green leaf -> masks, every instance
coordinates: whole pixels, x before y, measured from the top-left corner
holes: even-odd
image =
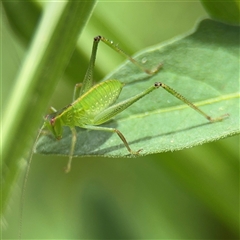
[[[221,21],[225,23],[237,25],[236,24],[240,25],[240,2],[237,0],[227,0],[223,1],[215,0],[201,0],[202,4],[210,16],[214,19]]]
[[[7,15],[9,23],[12,29],[20,41],[24,46],[28,46],[31,42],[41,17],[44,7],[43,2],[35,0],[37,1],[4,1],[3,3],[4,9]],[[82,39],[77,45],[71,57],[64,73],[64,74],[69,80],[73,82],[84,77],[85,72],[84,72],[87,67],[87,60],[82,60],[86,58],[83,52],[84,50],[83,46],[81,49]],[[85,13],[88,13],[88,8],[84,9],[84,5],[86,5],[82,3],[82,8]],[[98,25],[105,25],[102,23],[102,19],[98,19]],[[79,20],[85,20],[79,14]],[[23,11],[25,16],[23,19],[22,15]],[[81,63],[81,68],[78,67]],[[44,4],[47,5],[47,3]]]
[[[34,35],[34,32],[41,17],[42,9],[40,5],[37,1],[3,1],[3,3],[4,9],[8,17],[9,24],[11,25],[12,30],[13,30],[24,45],[29,45]],[[23,14],[24,12],[24,18],[23,16],[22,12]]]
[[[123,90],[119,100],[126,99],[144,90],[155,82],[160,81],[166,83],[198,106],[213,118],[229,113],[230,117],[221,122],[211,123],[177,99],[162,89],[157,90],[137,102],[104,126],[117,128],[122,132],[133,150],[143,149],[139,155],[144,155],[187,148],[216,140],[239,133],[239,32],[239,27],[229,26],[209,20],[203,20],[192,34],[145,50],[135,57],[140,61],[145,62],[146,67],[151,68],[157,66],[161,61],[164,65],[163,69],[157,74],[153,76],[148,76],[139,70],[131,63],[127,62],[104,79],[118,79],[123,82],[127,83]],[[130,157],[125,147],[117,135],[104,132],[98,132],[77,128],[78,136],[74,156],[85,156]],[[68,155],[71,143],[71,134],[68,128],[64,127],[63,139],[56,141],[53,136],[46,134],[40,138],[36,147],[36,152],[46,154]]]

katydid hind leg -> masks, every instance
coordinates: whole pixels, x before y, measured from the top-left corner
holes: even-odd
[[[157,66],[150,70],[145,68],[142,63],[139,62],[126,53],[120,48],[119,49],[118,44],[114,44],[114,42],[107,39],[101,36],[96,36],[93,41],[92,50],[92,51],[89,64],[83,81],[82,84],[77,84],[74,91],[73,98],[74,101],[85,93],[92,88],[93,84],[93,75],[98,45],[100,41],[101,41],[123,56],[133,63],[135,65],[140,69],[150,75],[155,74],[162,68],[162,63],[159,63]]]
[[[100,39],[99,40],[96,36],[93,41],[92,51],[89,64],[80,90],[79,95],[80,96],[81,96],[85,93],[92,88],[93,84],[93,74],[95,63],[97,52],[97,50]]]
[[[109,40],[102,36],[99,36],[95,38],[98,38],[107,45],[120,54],[126,58],[130,61],[136,66],[144,72],[150,75],[155,74],[161,69],[163,64],[161,63],[160,63],[152,69],[149,69],[145,68],[143,64],[137,61],[129,55],[122,50],[118,45],[119,44],[115,44],[113,41]]]
[[[164,84],[160,82],[156,82],[153,86],[151,86],[144,91],[126,100],[111,106],[103,111],[95,117],[95,119],[94,123],[97,125],[106,122],[116,115],[123,111],[137,101],[142,98],[149,94],[151,92],[161,87],[180,100],[185,104],[186,104],[194,110],[203,116],[209,121],[211,122],[215,122],[220,121],[229,116],[228,115],[228,114],[215,118],[211,117],[194,104],[192,103],[183,96],[165,84]],[[137,152],[132,151],[128,143],[122,133],[118,130],[114,128],[108,128],[97,126],[87,126],[87,129],[108,131],[117,133],[120,138],[128,150],[131,154],[137,154],[142,150],[138,150]]]
[[[156,82],[155,85],[157,87],[161,87],[172,95],[180,100],[184,103],[186,104],[200,114],[204,117],[209,121],[212,122],[216,122],[221,121],[229,116],[228,114],[225,114],[219,117],[213,118],[203,111],[198,107],[183,96],[167,85],[163,83],[159,82]]]

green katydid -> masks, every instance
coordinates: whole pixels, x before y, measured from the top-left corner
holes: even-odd
[[[22,205],[23,207],[24,193],[31,162],[35,146],[42,131],[46,127],[50,130],[56,139],[61,139],[63,126],[69,126],[72,132],[72,140],[71,147],[69,151],[69,158],[67,166],[65,170],[69,172],[71,168],[71,164],[74,153],[75,146],[77,138],[77,133],[75,127],[86,128],[84,129],[106,131],[116,133],[124,144],[130,154],[138,155],[141,149],[135,151],[131,149],[124,135],[117,128],[112,128],[102,127],[101,124],[105,123],[137,101],[153,91],[161,87],[205,117],[208,121],[213,122],[220,121],[227,117],[227,114],[216,118],[212,118],[180,94],[170,87],[165,84],[157,81],[144,91],[130,98],[115,104],[120,94],[124,84],[115,79],[104,81],[94,85],[93,80],[93,71],[99,42],[101,41],[128,59],[140,69],[150,75],[157,73],[161,68],[163,64],[160,64],[151,70],[144,68],[143,65],[138,62],[124,52],[115,44],[111,41],[101,36],[94,37],[90,62],[83,82],[76,84],[73,96],[73,102],[64,108],[58,111],[51,107],[52,112],[45,117],[44,123],[37,136],[30,158],[27,169],[23,186],[22,197]],[[22,209],[21,210],[19,235],[21,240]]]
[[[125,137],[118,129],[99,126],[108,121],[137,101],[156,89],[161,87],[173,95],[205,117],[205,118],[211,122],[220,121],[226,117],[226,115],[216,118],[212,118],[173,89],[163,83],[159,82],[155,83],[144,91],[128,99],[116,104],[115,103],[119,96],[124,84],[117,80],[107,80],[93,86],[93,71],[96,57],[97,49],[99,42],[102,41],[113,49],[129,59],[129,60],[143,71],[150,75],[158,72],[163,64],[160,64],[155,68],[151,70],[146,69],[138,62],[124,52],[115,44],[111,41],[101,36],[98,36],[94,38],[91,58],[83,83],[79,84],[76,84],[73,96],[73,102],[64,108],[58,111],[52,108],[52,113],[46,116],[45,121],[42,128],[47,127],[57,139],[61,139],[63,126],[69,126],[72,132],[72,142],[69,154],[69,160],[66,168],[66,172],[69,172],[71,168],[71,164],[77,138],[77,135],[75,127],[86,128],[84,129],[106,131],[116,133],[124,144],[130,154],[138,155],[141,150],[133,151],[130,147]]]

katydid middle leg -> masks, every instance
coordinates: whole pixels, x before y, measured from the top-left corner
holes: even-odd
[[[126,139],[122,133],[117,129],[115,128],[111,128],[99,126],[93,126],[87,125],[86,128],[87,129],[91,130],[104,131],[115,133],[117,133],[117,134],[122,141],[129,152],[129,153],[133,155],[137,155],[142,149],[141,149],[137,151],[133,151],[130,147]]]
[[[70,128],[72,132],[71,149],[70,147],[69,158],[67,165],[66,169],[65,167],[65,172],[68,173],[71,169],[71,165],[74,152],[77,139],[77,134],[76,129],[77,128],[74,127]]]

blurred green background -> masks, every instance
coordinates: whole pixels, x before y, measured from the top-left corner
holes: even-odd
[[[67,162],[67,157],[35,155],[31,167],[24,204],[24,213],[22,225],[22,238],[63,239],[182,239],[237,239],[239,235],[239,137],[235,136],[227,139],[178,152],[166,153],[133,159],[74,158],[71,174],[64,174],[63,169]],[[61,108],[71,101],[74,84],[83,78],[90,55],[93,37],[100,34],[119,43],[122,49],[131,54],[149,46],[160,43],[187,32],[191,31],[199,19],[207,16],[200,3],[195,1],[185,2],[112,2],[99,1],[94,10],[91,18],[79,39],[78,45],[81,50],[82,64],[72,77],[63,77],[54,92],[49,106],[53,106],[57,109]],[[10,200],[9,207],[5,217],[5,229],[3,233],[3,239],[18,238],[20,199],[20,193],[22,189],[22,179],[20,179]],[[8,58],[5,66],[8,70],[8,81],[3,82],[5,89],[11,88],[12,81],[22,61],[25,51],[25,45],[11,32],[6,31],[12,40],[9,44],[9,48],[3,50],[8,52]],[[95,78],[100,79],[120,64],[125,59],[101,44],[97,57]]]

